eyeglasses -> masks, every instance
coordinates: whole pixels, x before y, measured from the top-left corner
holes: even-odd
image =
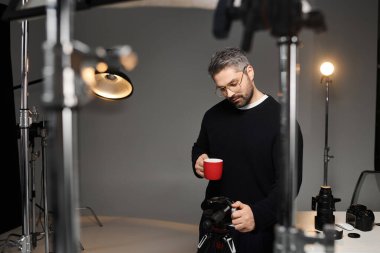
[[[243,68],[242,72],[242,76],[239,82],[234,82],[230,83],[225,86],[221,87],[216,87],[215,92],[215,94],[219,97],[227,97],[228,94],[227,89],[235,93],[240,89],[243,78],[246,71],[246,69],[248,65],[247,65]]]

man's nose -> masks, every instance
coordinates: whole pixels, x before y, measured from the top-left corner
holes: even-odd
[[[235,92],[231,91],[228,89],[226,89],[227,95],[228,99],[229,98],[235,94]]]

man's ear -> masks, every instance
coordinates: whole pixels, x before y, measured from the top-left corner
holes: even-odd
[[[254,69],[252,65],[248,65],[247,69],[247,73],[251,81],[252,80],[253,82],[254,78]]]

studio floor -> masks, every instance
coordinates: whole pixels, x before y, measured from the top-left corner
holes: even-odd
[[[127,252],[140,253],[194,253],[197,251],[198,238],[198,226],[194,224],[186,224],[167,221],[125,217],[98,216],[103,226],[99,226],[94,216],[81,215],[80,230],[81,233],[80,242],[84,249],[81,253],[123,253]],[[374,225],[372,230],[364,232],[357,229],[347,231],[343,231],[343,238],[335,241],[335,252],[340,253],[378,253],[380,246],[380,226]],[[318,237],[315,231],[314,225],[315,211],[301,211],[296,213],[296,227],[302,229],[306,234],[310,233]],[[309,253],[317,253],[325,252],[324,248],[319,243],[305,246],[305,251]],[[45,242],[43,236],[40,236],[37,247],[31,250],[32,253],[45,253]],[[336,223],[344,223],[346,216],[345,211],[338,211],[334,213]],[[1,235],[0,236],[2,246],[9,234],[21,234],[21,228],[17,228]],[[20,252],[17,247],[2,247],[0,253],[11,253]],[[378,223],[380,219],[380,212],[375,212],[375,222]],[[361,237],[357,239],[348,236],[349,233],[356,233]],[[55,251],[51,242],[49,252]],[[20,238],[11,237],[14,241]]]
[[[84,248],[83,252],[94,253],[118,253],[122,252],[145,253],[179,253],[192,253],[196,252],[198,237],[198,227],[194,225],[178,223],[166,221],[143,219],[126,217],[120,217],[98,216],[103,226],[99,226],[93,216],[81,216],[80,230],[81,234],[80,242]],[[45,240],[39,240],[36,248],[32,249],[32,252],[41,253],[45,253]],[[0,240],[6,239],[9,234],[21,234],[21,228],[18,228],[1,235]],[[19,252],[18,247],[3,247],[3,253]],[[50,244],[50,253],[54,250],[52,244]]]

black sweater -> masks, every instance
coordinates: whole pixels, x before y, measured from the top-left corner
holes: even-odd
[[[219,158],[224,160],[222,180],[217,181],[209,181],[206,192],[205,199],[216,196],[225,196],[234,201],[240,201],[251,206],[254,215],[256,226],[256,230],[265,229],[277,223],[279,189],[280,165],[280,154],[281,150],[280,137],[280,119],[281,105],[269,95],[262,103],[248,110],[241,110],[236,108],[228,101],[224,100],[214,106],[205,113],[198,138],[192,149],[192,158],[194,174],[199,177],[195,172],[194,166],[197,159],[201,154],[206,153],[211,158]],[[302,155],[303,143],[301,131],[298,125],[298,190],[299,190],[302,178]]]

